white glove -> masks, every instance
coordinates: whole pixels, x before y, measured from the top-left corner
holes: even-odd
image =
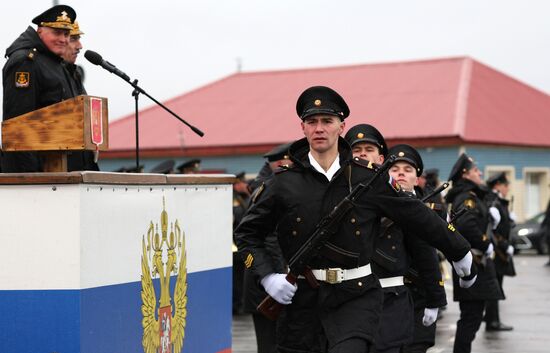
[[[496,229],[501,219],[501,217],[500,213],[496,207],[494,206],[493,206],[489,208],[489,212],[493,220],[493,229]]]
[[[511,245],[510,244],[507,248],[506,252],[509,256],[513,256],[514,254],[514,247]]]
[[[492,243],[490,243],[487,248],[485,252],[486,257],[491,258],[492,258],[494,251],[494,247]]]
[[[470,288],[475,282],[477,278],[477,275],[476,275],[470,280],[464,280],[461,278],[459,278],[459,286],[462,288]]]
[[[470,275],[471,268],[473,259],[471,252],[468,252],[462,259],[456,262],[452,260],[452,264],[456,272],[459,276],[460,277],[462,277]]]
[[[516,214],[513,211],[509,213],[509,218],[514,222],[516,222],[517,218]]]
[[[267,293],[274,299],[281,304],[287,305],[291,303],[291,299],[292,299],[297,289],[297,286],[292,284],[286,280],[286,274],[273,273],[264,277],[261,281],[261,283]]]
[[[438,313],[439,308],[425,308],[424,313],[424,315],[422,321],[423,325],[427,327],[430,326],[436,321]]]

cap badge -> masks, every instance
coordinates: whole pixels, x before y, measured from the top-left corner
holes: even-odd
[[[401,151],[401,152],[398,153],[399,158],[400,157],[402,157],[406,154],[405,153]]]
[[[61,14],[61,16],[58,16],[56,20],[58,22],[71,22],[71,19],[66,15],[68,15],[66,11],[62,11]]]
[[[358,138],[360,139],[364,137],[364,134],[362,133],[358,133],[357,135],[357,139]]]
[[[320,99],[316,99],[314,102],[315,107],[316,106],[320,106],[322,102],[321,101]]]

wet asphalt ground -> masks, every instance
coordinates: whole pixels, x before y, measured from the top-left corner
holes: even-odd
[[[532,254],[522,254],[515,257],[517,277],[504,277],[504,288],[507,299],[500,303],[500,314],[502,323],[514,326],[514,331],[504,332],[486,332],[484,322],[478,332],[472,348],[472,352],[479,353],[508,353],[512,352],[531,353],[550,353],[550,266],[544,266],[548,261],[548,256],[540,256]],[[436,345],[430,349],[428,353],[452,353],[456,325],[459,315],[458,303],[452,302],[452,279],[446,282],[448,306],[437,323],[437,330]],[[256,343],[252,321],[250,315],[235,315],[233,319],[233,353],[256,353]]]

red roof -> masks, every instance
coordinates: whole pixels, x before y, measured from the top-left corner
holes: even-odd
[[[167,101],[166,105],[206,133],[202,139],[160,108],[155,106],[140,111],[140,149],[151,154],[233,154],[264,151],[270,146],[302,137],[295,109],[296,99],[305,88],[315,85],[331,86],[344,97],[350,106],[351,114],[346,121],[348,127],[361,123],[369,123],[377,127],[388,140],[418,142],[430,145],[465,143],[536,146],[550,146],[550,96],[470,58],[461,57],[434,60],[294,70],[238,73]],[[110,148],[113,153],[131,150],[135,144],[134,116],[130,115],[110,123]]]

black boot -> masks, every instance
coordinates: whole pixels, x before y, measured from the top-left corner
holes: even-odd
[[[509,331],[513,330],[513,327],[511,326],[506,325],[500,322],[498,322],[492,321],[494,322],[486,323],[486,331]]]

